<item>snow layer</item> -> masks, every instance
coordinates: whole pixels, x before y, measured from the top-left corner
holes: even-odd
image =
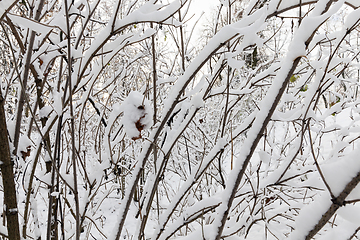
[[[345,21],[344,26],[348,29],[352,28],[353,26],[359,23],[360,15],[360,8],[357,9],[352,12],[347,16]]]
[[[46,25],[27,18],[25,18],[15,15],[9,14],[8,17],[16,24],[24,28],[29,28],[39,34],[46,35],[47,33],[53,29],[53,27],[49,26]]]

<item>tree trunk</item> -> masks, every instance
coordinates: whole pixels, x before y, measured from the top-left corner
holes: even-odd
[[[3,181],[4,197],[5,211],[7,222],[8,237],[12,240],[20,240],[20,236],[18,216],[17,202],[16,195],[14,177],[13,167],[13,163],[11,160],[7,129],[6,122],[5,112],[4,107],[4,103],[5,99],[3,98],[0,89],[0,154],[0,163],[3,163],[0,165],[2,176]]]

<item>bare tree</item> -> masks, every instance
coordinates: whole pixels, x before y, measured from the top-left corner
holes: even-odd
[[[0,131],[1,165],[4,212],[3,218],[8,230],[0,235],[12,239],[20,239],[20,222],[23,239],[165,239],[190,237],[196,239],[256,238],[261,235],[268,239],[313,239],[340,231],[349,239],[357,237],[360,223],[348,226],[346,210],[358,208],[356,192],[360,169],[356,161],[358,138],[358,107],[359,3],[352,1],[319,0],[283,1],[279,0],[257,1],[221,1],[216,13],[204,30],[202,40],[195,42],[193,34],[200,25],[189,14],[193,1],[62,1],[3,1],[0,13],[1,86]]]

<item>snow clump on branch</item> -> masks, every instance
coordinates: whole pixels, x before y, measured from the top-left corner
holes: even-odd
[[[132,91],[128,96],[123,103],[123,108],[124,114],[122,122],[127,136],[133,140],[136,140],[142,138],[141,131],[149,128],[152,124],[152,119],[153,111],[151,107],[150,103],[141,93],[136,91]]]

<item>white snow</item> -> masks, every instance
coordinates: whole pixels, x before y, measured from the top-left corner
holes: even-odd
[[[16,1],[12,0],[4,0],[0,1],[0,18],[1,20],[4,14],[13,3],[18,2],[15,0]]]
[[[8,17],[16,24],[24,28],[28,28],[38,33],[39,34],[43,34],[45,35],[54,28],[53,26],[49,26],[42,23],[37,22],[23,17],[11,14],[8,14]]]
[[[353,27],[357,24],[359,23],[360,17],[360,8],[359,8],[355,10],[348,15],[347,16],[345,20],[344,27],[348,29],[352,28]]]
[[[315,225],[319,221],[321,217],[327,210],[331,205],[332,203],[328,194],[325,193],[320,196],[319,195],[315,197],[314,201],[308,205],[302,208],[302,209],[299,215],[295,220],[295,224],[296,228],[290,235],[291,239],[295,240],[299,240],[304,239],[307,234]]]
[[[122,120],[126,133],[129,138],[136,138],[141,137],[141,132],[142,129],[147,129],[152,125],[152,113],[153,111],[149,101],[141,93],[136,91],[132,91],[125,100],[122,104],[122,108],[124,112],[124,116],[123,116]],[[140,131],[139,126],[141,125],[142,128]],[[136,123],[140,124],[137,127]]]

